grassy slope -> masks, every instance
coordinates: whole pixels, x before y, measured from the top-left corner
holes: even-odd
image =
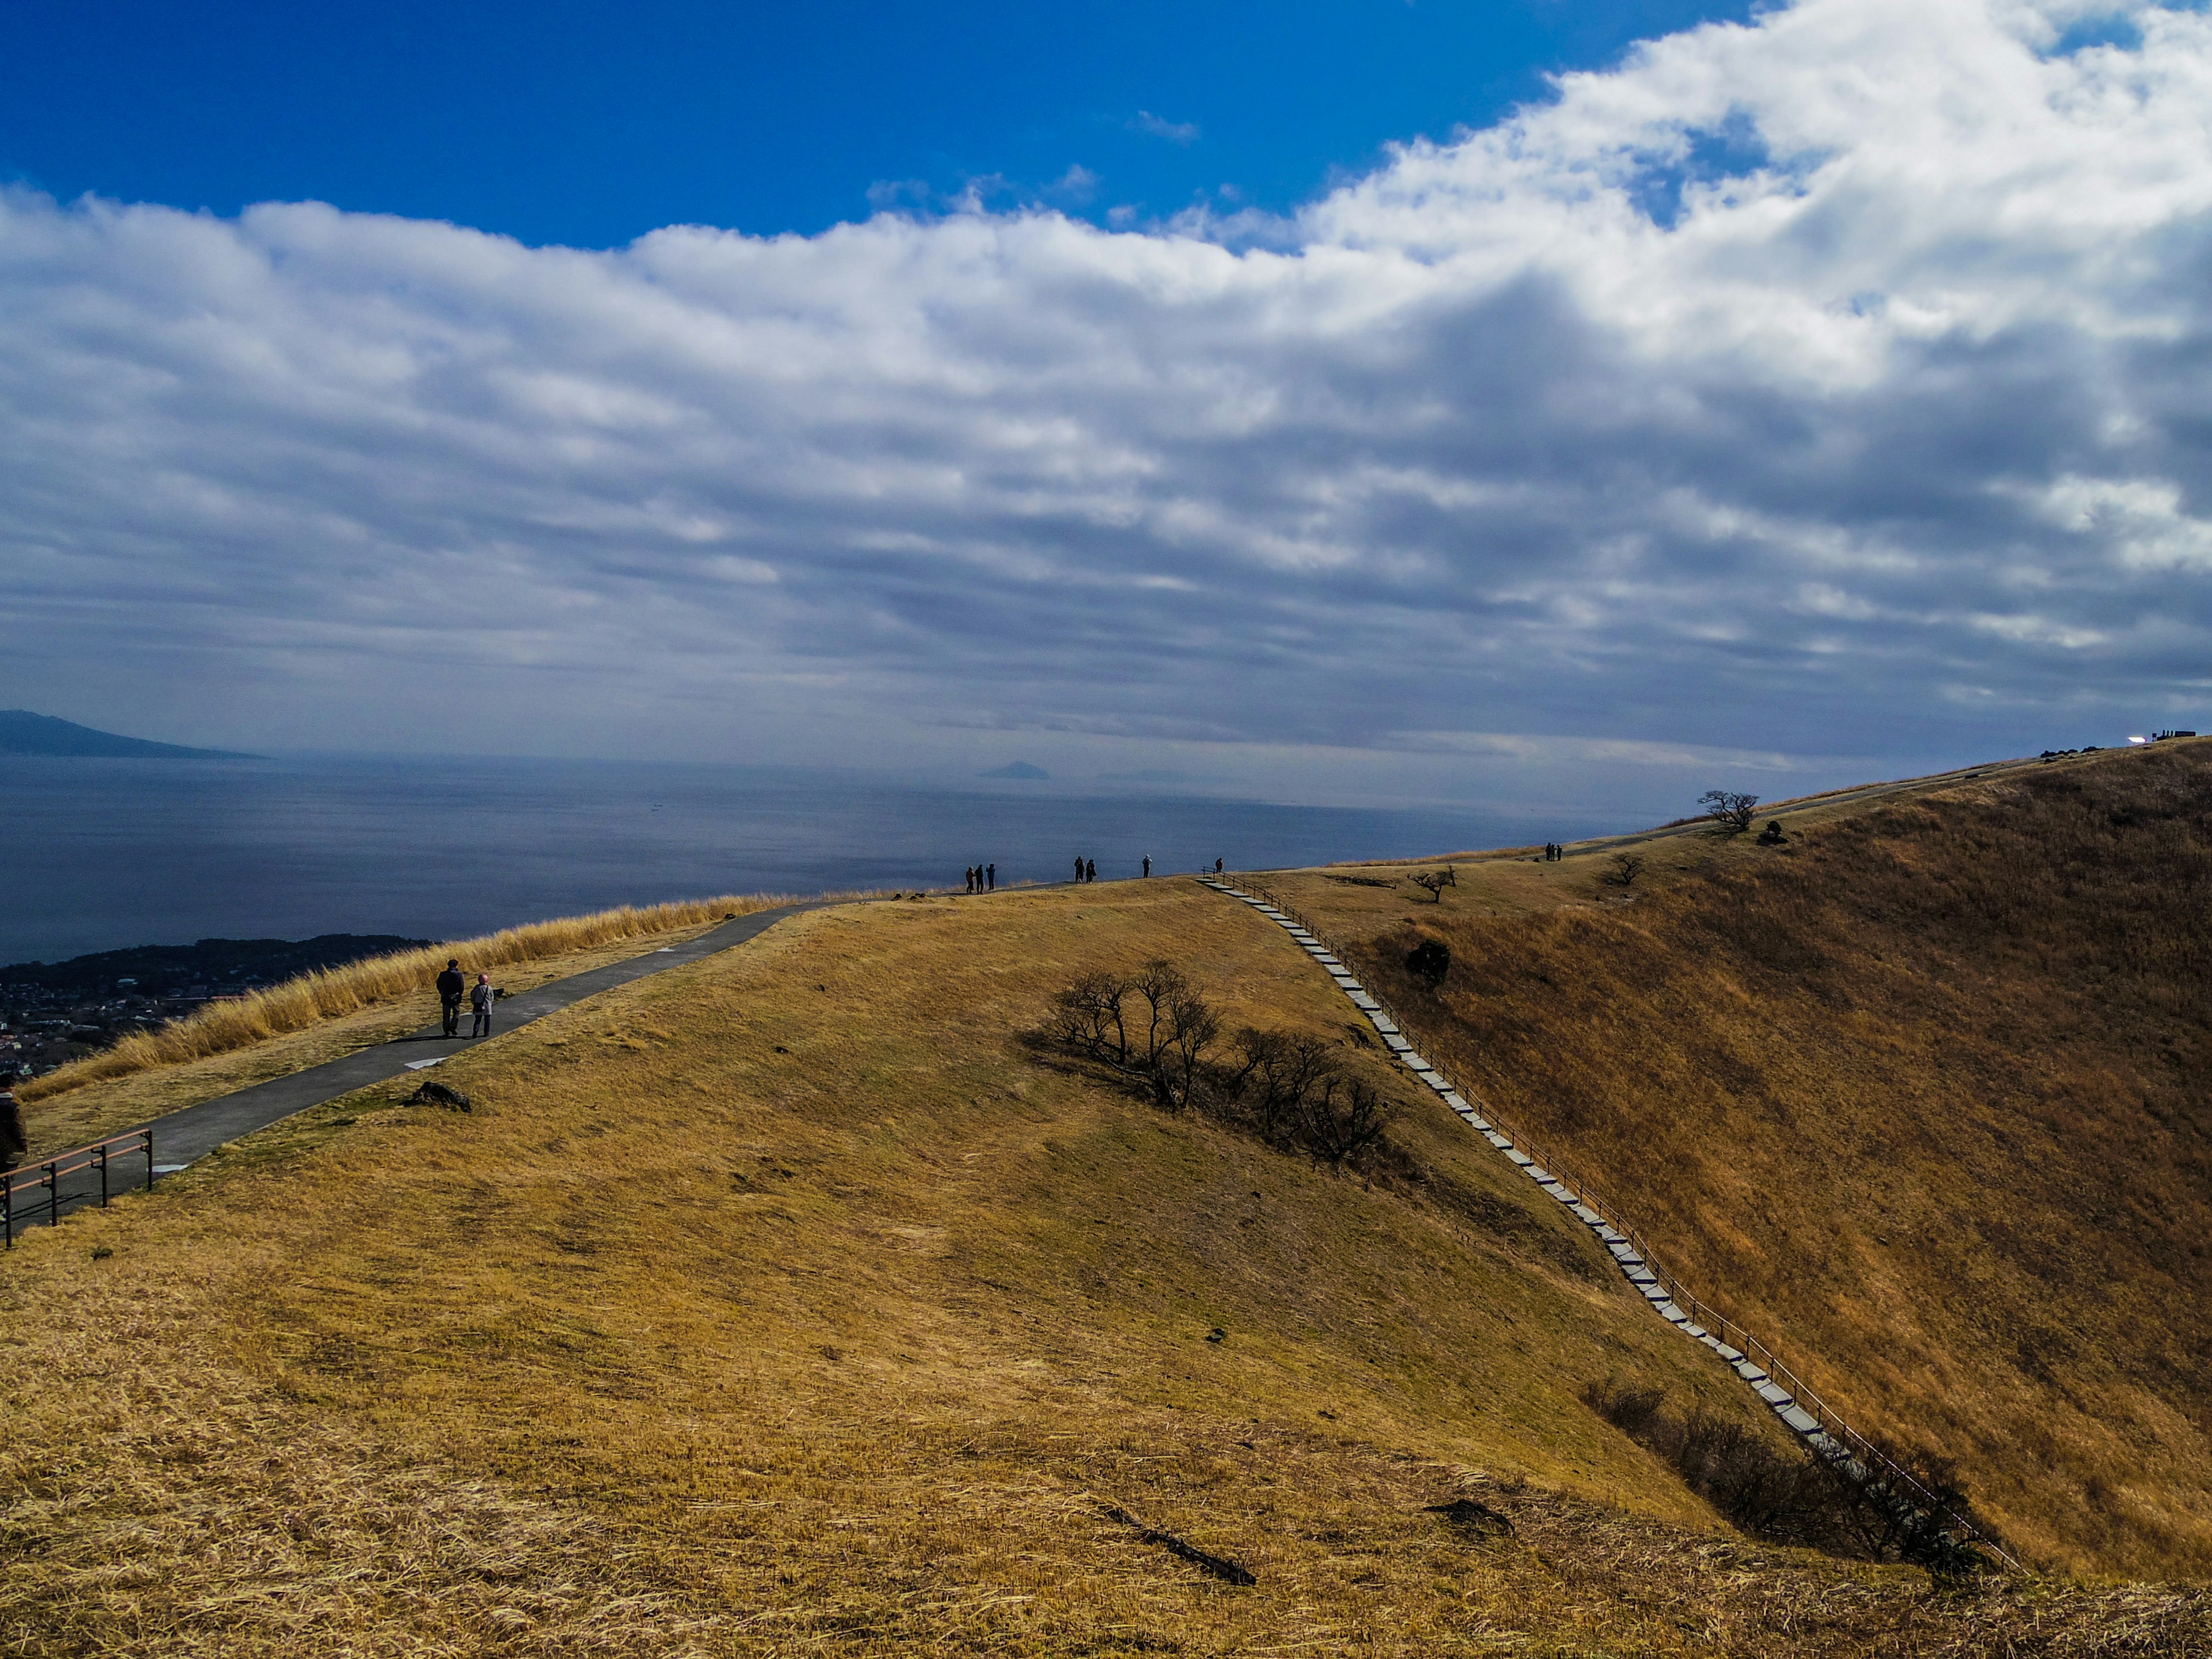
[[[0,1455],[0,1652],[278,1652],[1262,1651],[1978,1654],[2010,1632],[2022,1653],[2179,1653],[2212,1631],[2201,1596],[2038,1588],[1978,1598],[1929,1597],[1910,1571],[1854,1569],[1743,1545],[1575,1399],[1581,1382],[1613,1373],[1745,1413],[1741,1393],[1601,1271],[1589,1243],[1413,1090],[1398,1133],[1437,1172],[1432,1194],[1377,1191],[1037,1064],[1008,1039],[1066,973],[1170,949],[1237,1017],[1341,1031],[1344,1009],[1310,963],[1243,908],[1170,883],[817,913],[720,957],[600,998],[448,1063],[484,1109],[465,1118],[398,1105],[389,1085],[271,1130],[148,1197],[29,1237],[0,1273],[0,1389],[10,1431]],[[1103,1514],[1107,1502],[1250,1566],[1261,1583],[1232,1591],[1165,1555]],[[1423,1510],[1469,1492],[1515,1516],[1517,1538],[1485,1542]]]
[[[2035,1555],[2082,1571],[2212,1573],[2212,1114],[2204,1064],[2212,1055],[2212,743],[2060,765],[1814,823],[1784,851],[1682,839],[1645,848],[1652,866],[1628,905],[1592,879],[1606,860],[1474,868],[1440,908],[1311,873],[1285,886],[1342,937],[1445,1063],[1613,1190],[1678,1268],[1771,1333],[1856,1419],[1959,1456],[1978,1499]],[[1455,964],[1440,999],[1409,981],[1399,964],[1419,933],[1447,940]]]

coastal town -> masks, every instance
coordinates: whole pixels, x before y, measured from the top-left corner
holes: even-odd
[[[396,936],[331,934],[304,940],[206,939],[190,945],[140,947],[82,956],[57,963],[26,962],[0,967],[0,1076],[35,1076],[107,1047],[133,1031],[152,1029],[215,1000],[241,996],[297,975],[420,945],[427,941]]]

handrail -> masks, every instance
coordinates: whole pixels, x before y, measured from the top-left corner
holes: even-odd
[[[1601,1189],[1540,1147],[1472,1091],[1455,1085],[1454,1091],[1480,1105],[1480,1114],[1505,1139],[1553,1178],[1625,1242],[1665,1293],[1699,1328],[1711,1333],[1783,1388],[1818,1425],[1816,1433],[1801,1434],[1819,1455],[1861,1486],[1910,1494],[1904,1498],[2018,1571],[2022,1567],[2016,1559],[1935,1494],[1846,1420],[1779,1358],[1771,1346],[1692,1291],[1661,1262],[1637,1229],[1621,1218],[1622,1212]],[[1341,960],[1343,957],[1311,921],[1277,893],[1249,877],[1238,877],[1244,888],[1292,921]],[[1361,989],[1410,1043],[1413,1029],[1376,990],[1363,981]],[[1229,879],[1202,877],[1210,884]]]
[[[113,1196],[109,1170],[117,1147],[143,1152],[146,1163],[145,1185],[150,1189],[157,1179],[152,1127],[145,1127],[127,1132],[0,1173],[0,1248],[11,1249],[15,1231],[33,1224],[29,1215],[42,1206],[47,1225],[58,1224],[64,1202],[59,1185],[64,1177],[95,1169],[100,1172],[100,1204],[106,1208]],[[43,1193],[27,1214],[19,1205],[20,1195],[35,1190]]]

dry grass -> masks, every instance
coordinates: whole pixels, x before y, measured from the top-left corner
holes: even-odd
[[[219,1001],[149,1032],[128,1034],[110,1048],[20,1085],[17,1095],[27,1104],[118,1078],[221,1055],[420,994],[452,957],[464,957],[476,972],[584,952],[614,943],[652,937],[789,902],[768,896],[726,896],[643,907],[623,907],[580,916],[537,922],[471,939],[442,943],[317,970],[231,1000]]]
[[[1425,1188],[1374,1188],[1036,1062],[1011,1038],[1067,975],[1170,951],[1235,1019],[1342,1032],[1337,994],[1273,928],[1183,883],[816,913],[726,954],[607,994],[447,1062],[484,1109],[464,1118],[398,1105],[392,1085],[283,1124],[147,1197],[32,1237],[3,1272],[0,1652],[64,1654],[1225,1653],[2181,1656],[2212,1639],[2201,1594],[2036,1585],[1973,1597],[1932,1595],[1921,1575],[1745,1547],[1576,1395],[1612,1375],[1747,1414],[1746,1397],[1603,1271],[1587,1237],[1408,1085],[1397,1133],[1431,1173]],[[1107,1517],[1109,1504],[1255,1571],[1249,1589],[1213,1581]],[[1463,1533],[1427,1509],[1467,1494],[1512,1516],[1510,1539]]]
[[[2082,1571],[2212,1575],[2212,744],[2181,744],[2029,771],[1809,823],[1786,849],[1674,840],[1630,902],[1606,899],[1591,860],[1512,868],[1513,889],[1476,882],[1439,908],[1301,876],[1295,901],[1338,935],[1443,1064],[1598,1179],[1688,1279],[1781,1344],[1812,1381],[1862,1425],[1958,1457],[1978,1500],[2033,1556]],[[1404,953],[1421,936],[1444,939],[1455,963],[1440,995],[1403,972]]]

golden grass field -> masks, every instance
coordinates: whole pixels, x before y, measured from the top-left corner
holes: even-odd
[[[1657,1386],[1779,1436],[1733,1378],[1649,1313],[1573,1224],[1369,1049],[1352,1061],[1403,1103],[1392,1133],[1421,1175],[1378,1186],[1140,1103],[1016,1041],[1073,973],[1171,954],[1234,1021],[1345,1035],[1349,1009],[1279,930],[1192,883],[1167,881],[821,910],[715,957],[604,995],[455,1057],[438,1074],[477,1099],[470,1115],[404,1105],[394,1084],[302,1114],[141,1196],[27,1237],[1,1267],[0,1651],[28,1655],[883,1654],[2174,1655],[2212,1647],[2212,1601],[2200,1590],[2032,1581],[1945,1592],[1913,1569],[1868,1567],[1747,1543],[1578,1398],[1603,1378]],[[1109,1509],[1245,1565],[1259,1582],[1232,1588],[1146,1541]],[[1511,1536],[1471,1534],[1428,1510],[1468,1495],[1511,1517]]]
[[[1440,1064],[1609,1190],[1677,1272],[1778,1346],[1855,1423],[1957,1457],[1977,1501],[2033,1559],[2080,1571],[2203,1577],[2212,1571],[2212,1146],[2205,1062],[2212,1049],[2212,743],[2184,743],[2011,772],[1857,810],[1784,814],[1793,838],[1778,849],[1687,834],[1643,846],[1649,868],[1627,896],[1597,881],[1610,849],[1559,864],[1470,864],[1437,905],[1384,869],[1299,872],[1276,884],[1358,961]],[[1421,935],[1445,940],[1455,965],[1438,995],[1404,973],[1404,954]]]

